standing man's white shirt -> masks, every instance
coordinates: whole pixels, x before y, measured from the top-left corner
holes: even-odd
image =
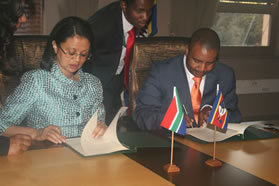
[[[123,40],[122,46],[122,50],[120,59],[119,64],[118,66],[115,74],[118,75],[121,73],[124,67],[124,63],[126,52],[126,45],[128,37],[129,36],[128,31],[130,31],[133,27],[133,25],[129,23],[127,19],[125,17],[123,11],[122,12],[122,20],[123,30],[124,36],[123,36],[125,39],[125,44]]]

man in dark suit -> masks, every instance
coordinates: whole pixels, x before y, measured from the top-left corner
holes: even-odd
[[[133,30],[135,34],[145,27],[148,22],[152,12],[153,0],[119,0],[121,1],[114,2],[101,9],[91,16],[88,20],[91,25],[94,37],[93,42],[93,53],[92,60],[84,65],[83,70],[96,76],[101,80],[104,91],[104,104],[106,111],[106,124],[109,124],[121,106],[121,102],[120,95],[124,87],[124,69],[129,69],[129,65],[126,65],[126,60],[124,64],[126,52],[126,44],[128,44],[129,31]],[[125,89],[129,89],[126,85]]]
[[[143,129],[151,130],[160,128],[160,124],[169,106],[173,97],[173,87],[176,86],[178,91],[181,102],[185,107],[186,112],[185,116],[187,127],[201,127],[207,120],[216,96],[217,88],[222,91],[226,108],[229,114],[229,122],[241,122],[241,115],[237,106],[236,83],[234,73],[232,69],[224,64],[217,62],[217,58],[220,50],[220,40],[218,36],[213,30],[206,28],[202,28],[193,33],[190,44],[186,48],[185,54],[159,63],[154,63],[147,79],[141,88],[137,96],[135,115],[134,118],[140,128]],[[195,79],[199,80],[197,84]]]

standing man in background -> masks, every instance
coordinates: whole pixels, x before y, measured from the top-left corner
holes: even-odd
[[[96,76],[101,80],[104,91],[104,104],[106,112],[106,123],[109,124],[121,106],[121,100],[120,95],[123,89],[128,91],[129,79],[129,72],[130,56],[136,34],[139,34],[141,30],[145,28],[152,14],[153,0],[119,0],[121,1],[114,2],[106,6],[98,11],[88,19],[93,32],[93,55],[92,60],[84,65],[83,70]]]

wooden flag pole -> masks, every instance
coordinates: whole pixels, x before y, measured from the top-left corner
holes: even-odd
[[[172,130],[172,134],[171,145],[171,154],[170,165],[173,165],[173,147],[174,137],[174,133]]]
[[[213,167],[218,167],[222,166],[222,162],[218,160],[215,159],[216,147],[216,125],[214,128],[214,142],[213,155],[213,159],[210,159],[205,162],[208,166]]]
[[[213,160],[215,160],[216,146],[216,125],[214,128],[214,143],[213,156]]]
[[[171,147],[171,154],[170,163],[165,165],[163,168],[166,172],[171,173],[180,172],[179,166],[178,168],[174,163],[173,165],[173,150],[174,136],[174,132],[172,131]]]
[[[219,162],[221,161],[215,159],[216,149],[216,124],[214,127],[214,140],[213,155],[213,159],[210,159],[205,162],[208,166],[214,167],[218,167],[222,166],[222,162]],[[219,84],[217,84],[216,96],[217,94],[218,96],[219,88]]]

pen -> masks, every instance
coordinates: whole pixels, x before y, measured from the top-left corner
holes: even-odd
[[[189,115],[188,114],[188,113],[184,104],[183,103],[183,107],[185,114]]]
[[[188,113],[184,104],[182,105],[184,110],[184,111],[187,116],[188,114]],[[193,128],[192,124],[191,127],[192,128]]]

